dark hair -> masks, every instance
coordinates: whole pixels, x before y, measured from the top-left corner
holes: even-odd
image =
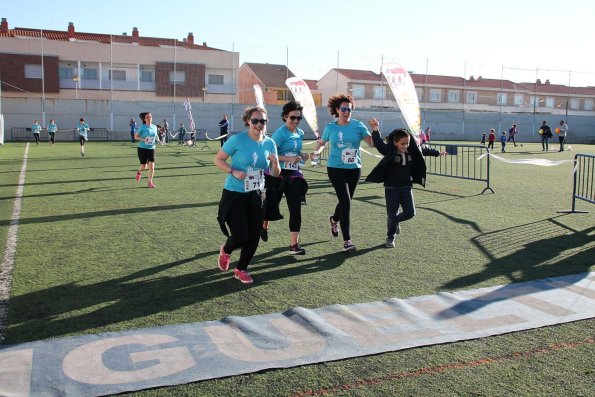
[[[243,120],[245,126],[250,126],[249,122],[253,113],[258,111],[264,113],[268,113],[266,109],[262,107],[257,106],[253,106],[253,107],[246,108],[242,116],[242,120]]]
[[[328,101],[327,107],[331,115],[338,118],[337,108],[339,108],[341,103],[348,102],[352,104],[352,108],[356,107],[355,106],[354,98],[350,95],[340,94],[336,94],[330,97]]]
[[[409,132],[405,129],[401,128],[399,128],[394,130],[384,139],[387,144],[391,142],[395,142],[405,137],[409,137],[410,136]]]
[[[144,125],[145,123],[146,125],[145,120],[146,115],[150,114],[150,112],[149,112],[143,112],[139,114],[139,117]]]
[[[285,123],[287,116],[288,116],[290,112],[297,110],[301,112],[303,111],[303,107],[299,101],[290,101],[283,106],[281,116],[282,119]]]
[[[81,117],[79,121],[84,122],[84,119],[82,118]]]

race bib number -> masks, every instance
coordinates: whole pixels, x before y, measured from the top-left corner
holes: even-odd
[[[146,144],[150,145],[154,144],[155,140],[155,138],[150,136],[146,138],[145,141]]]
[[[264,170],[260,169],[256,169],[254,170],[248,170],[246,176],[244,180],[244,191],[247,192],[258,190],[264,190],[265,186]]]
[[[354,164],[356,163],[357,153],[357,149],[344,149],[342,152],[342,160],[343,164]]]
[[[301,162],[293,163],[285,161],[282,168],[288,170],[299,170],[301,165]],[[284,155],[286,156],[298,156],[294,153],[289,152]]]

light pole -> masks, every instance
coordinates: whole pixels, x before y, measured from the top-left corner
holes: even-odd
[[[203,93],[203,97],[202,100],[204,104],[205,101],[206,93],[207,89],[208,88],[204,87],[202,89]]]
[[[75,98],[78,99],[78,86],[80,78],[79,76],[75,76],[74,78],[73,76],[73,80],[75,84]]]

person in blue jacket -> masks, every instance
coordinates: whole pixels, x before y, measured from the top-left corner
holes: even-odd
[[[416,213],[411,184],[416,183],[425,186],[426,170],[426,164],[423,156],[437,156],[446,155],[446,152],[440,152],[427,146],[422,149],[418,146],[416,141],[406,129],[395,129],[388,135],[384,141],[381,139],[377,120],[373,119],[369,122],[373,127],[372,135],[373,143],[377,150],[384,156],[366,178],[366,182],[384,183],[387,218],[387,227],[386,248],[395,247],[395,235],[400,233],[400,223],[413,218]],[[402,212],[398,212],[400,205]]]

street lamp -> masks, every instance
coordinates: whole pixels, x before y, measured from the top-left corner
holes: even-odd
[[[205,87],[202,88],[203,92],[203,96],[202,100],[203,98],[203,104],[205,101],[205,99],[207,88]]]
[[[75,98],[78,99],[78,87],[80,79],[80,77],[79,76],[75,76],[74,75],[73,80],[75,84]]]

